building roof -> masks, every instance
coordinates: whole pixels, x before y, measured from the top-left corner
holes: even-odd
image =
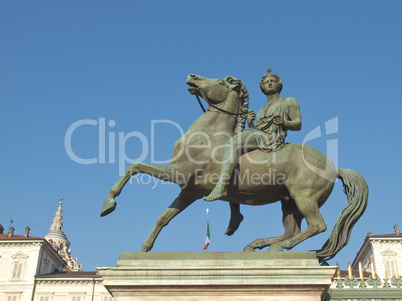
[[[5,234],[0,234],[0,240],[39,240],[44,241],[45,239],[41,237],[26,236],[22,235],[18,235],[14,234],[10,237],[9,238],[9,233],[3,233]]]

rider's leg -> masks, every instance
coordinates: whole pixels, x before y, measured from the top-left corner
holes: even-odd
[[[257,142],[255,133],[250,131],[246,131],[236,135],[229,140],[229,146],[225,148],[225,150],[222,162],[219,179],[215,187],[212,191],[204,200],[209,201],[216,200],[227,195],[226,188],[233,174],[234,170],[238,164],[239,158],[241,154],[250,150],[256,148]]]

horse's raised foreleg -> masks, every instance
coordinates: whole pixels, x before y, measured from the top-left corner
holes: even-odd
[[[164,227],[177,215],[181,212],[196,200],[202,197],[201,195],[199,196],[187,194],[182,191],[172,204],[159,216],[152,230],[147,238],[144,242],[140,251],[141,252],[147,252],[151,250],[157,237],[162,229]]]
[[[129,179],[133,176],[138,173],[144,173],[166,181],[172,182],[180,184],[182,180],[178,178],[178,174],[177,172],[176,165],[173,164],[169,165],[159,165],[143,163],[138,162],[133,164],[126,170],[124,174],[110,190],[103,204],[103,207],[101,212],[101,216],[104,216],[114,211],[116,204],[115,197],[119,196],[123,188]]]
[[[301,222],[303,217],[298,210],[293,200],[288,201],[282,201],[282,205],[283,219],[282,219],[285,230],[284,234],[280,236],[276,237],[269,238],[263,239],[258,239],[254,241],[245,247],[243,251],[246,252],[252,252],[256,249],[261,249],[271,245],[272,244],[280,242],[289,238],[301,232]]]

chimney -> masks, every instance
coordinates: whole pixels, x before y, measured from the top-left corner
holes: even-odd
[[[394,227],[395,230],[395,234],[398,235],[400,234],[399,229],[399,227],[396,223]]]
[[[27,237],[29,236],[29,233],[30,229],[31,228],[27,227],[26,226],[24,236]]]
[[[9,230],[8,237],[12,237],[15,229],[13,228],[15,227],[10,227]]]
[[[4,232],[4,228],[0,223],[0,234],[3,234]]]

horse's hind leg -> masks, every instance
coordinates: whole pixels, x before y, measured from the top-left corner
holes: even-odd
[[[124,174],[116,183],[110,190],[103,204],[103,207],[101,212],[101,216],[104,216],[114,211],[116,204],[115,197],[119,196],[123,188],[129,179],[134,175],[138,173],[144,173],[166,181],[178,183],[179,179],[177,178],[176,169],[176,165],[159,165],[143,163],[137,162],[128,167]]]
[[[288,200],[286,201],[281,201],[282,205],[283,219],[282,219],[285,230],[284,234],[280,236],[276,237],[269,238],[263,239],[258,239],[254,241],[245,247],[243,251],[246,252],[252,252],[256,249],[261,249],[275,243],[277,243],[287,239],[301,232],[301,222],[303,218],[296,206],[293,200]]]
[[[282,251],[284,248],[289,250],[301,242],[326,230],[326,225],[319,210],[318,202],[314,201],[310,194],[310,198],[300,197],[300,195],[298,199],[295,199],[295,202],[299,211],[306,219],[307,224],[307,228],[303,231],[289,238],[279,242],[272,244],[268,251]]]
[[[203,196],[190,195],[182,191],[175,200],[158,218],[152,230],[147,238],[144,242],[140,251],[141,252],[147,252],[151,250],[157,237],[162,229],[164,227],[177,215],[181,212],[196,200]]]

